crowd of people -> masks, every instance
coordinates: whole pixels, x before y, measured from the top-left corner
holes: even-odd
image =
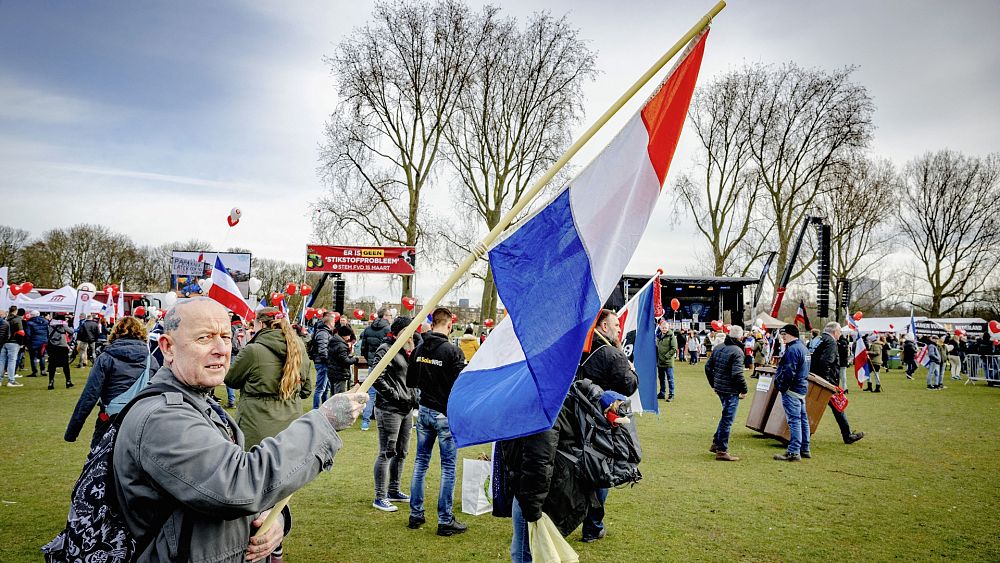
[[[79,366],[92,368],[65,432],[65,440],[75,442],[96,406],[97,418],[91,440],[92,456],[112,428],[119,432],[114,448],[115,498],[145,560],[177,559],[283,561],[283,537],[291,531],[288,507],[267,534],[250,538],[275,503],[329,469],[342,443],[337,433],[361,418],[361,430],[377,427],[378,450],[373,463],[373,508],[387,513],[408,505],[407,528],[418,529],[426,523],[425,482],[435,444],[439,450],[441,480],[437,496],[437,535],[448,537],[468,530],[455,516],[453,507],[457,450],[448,422],[448,402],[452,386],[481,343],[471,326],[456,339],[451,311],[438,307],[419,331],[404,343],[366,395],[350,389],[362,357],[370,368],[381,362],[411,320],[384,307],[358,337],[348,320],[330,312],[300,327],[275,307],[260,308],[250,328],[210,298],[194,298],[177,303],[155,327],[128,315],[109,328],[99,319],[85,318],[74,331],[71,320],[15,310],[0,325],[0,339],[9,386],[17,387],[16,364],[26,353],[34,376],[48,368],[50,390],[58,367],[65,368],[67,388],[72,351]],[[531,561],[528,526],[546,514],[566,533],[581,526],[585,544],[605,537],[605,504],[610,489],[572,476],[573,471],[559,465],[572,457],[584,431],[572,397],[591,397],[602,413],[616,412],[637,389],[638,378],[622,347],[619,320],[614,312],[602,309],[578,368],[577,381],[551,430],[498,443],[495,470],[501,472],[512,520],[511,560]],[[813,457],[805,399],[810,371],[847,393],[847,371],[854,361],[850,340],[837,322],[802,336],[794,324],[772,331],[734,327],[710,332],[674,330],[665,318],[656,329],[659,400],[675,401],[674,361],[704,362],[708,383],[721,402],[721,415],[709,450],[719,461],[740,461],[730,450],[730,437],[739,402],[748,395],[746,373],[755,378],[763,366],[774,366],[773,379],[791,432],[786,450],[774,459],[793,462]],[[980,351],[978,342],[957,337],[927,338],[928,388],[938,389],[945,365],[959,378],[966,354]],[[874,335],[866,339],[873,377],[866,390],[881,392],[880,370],[889,366],[889,349],[898,345],[895,335]],[[162,392],[156,398],[144,397],[119,417],[105,407],[146,381]],[[908,378],[914,375],[920,342],[903,338],[902,357]],[[845,413],[830,406],[845,445],[865,437],[852,429]],[[417,438],[408,488],[403,488],[412,432]],[[228,388],[228,413],[214,396],[216,386]]]

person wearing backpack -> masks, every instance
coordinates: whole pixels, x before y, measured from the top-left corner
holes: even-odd
[[[613,391],[628,397],[637,391],[637,376],[621,347],[619,317],[612,311],[603,308],[597,317],[589,352],[584,353],[576,375],[577,380],[588,379],[605,391]],[[597,501],[591,508],[583,524],[582,541],[588,543],[601,539],[606,535],[603,520],[605,512],[604,506],[609,490],[601,487],[597,492]]]
[[[312,337],[307,346],[307,354],[314,363],[316,372],[316,380],[313,401],[313,409],[318,409],[321,403],[328,398],[330,387],[328,379],[329,347],[331,338],[334,334],[336,323],[336,315],[332,312],[326,312],[315,328]]]
[[[95,447],[110,425],[111,418],[106,412],[106,408],[112,400],[128,390],[142,374],[148,370],[150,375],[160,368],[159,363],[150,357],[146,343],[147,333],[142,323],[134,317],[126,316],[115,324],[108,339],[109,345],[96,360],[70,419],[64,435],[64,441],[75,442],[94,406],[100,401],[100,409],[90,445],[91,450]]]
[[[257,561],[270,555],[291,527],[288,510],[259,538],[250,539],[256,525],[260,527],[271,507],[312,481],[321,471],[332,469],[334,458],[343,443],[337,432],[352,425],[368,399],[363,393],[336,394],[318,409],[307,412],[277,435],[246,451],[243,433],[230,415],[208,397],[211,390],[223,382],[229,367],[231,350],[228,314],[223,306],[209,298],[194,298],[176,304],[165,316],[159,344],[167,363],[151,378],[151,387],[168,390],[154,396],[138,398],[123,411],[113,453],[113,491],[128,531],[140,547],[137,561],[187,561],[228,562]]]
[[[72,388],[74,385],[71,379],[69,361],[69,342],[70,338],[66,320],[63,315],[58,315],[49,323],[48,338],[46,345],[46,352],[48,356],[48,371],[49,377],[48,390],[54,389],[54,379],[56,370],[61,367],[64,373],[67,388]]]

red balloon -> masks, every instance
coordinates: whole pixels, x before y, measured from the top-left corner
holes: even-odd
[[[408,310],[412,311],[415,307],[416,301],[413,297],[407,296],[403,298],[401,302],[402,306]]]
[[[712,322],[711,320],[711,326],[713,330],[717,331],[721,331],[723,328],[723,324],[722,322],[717,320],[713,320]]]
[[[889,324],[889,327],[891,330],[894,329],[894,325],[893,324]]]
[[[369,319],[370,321],[374,321],[376,318],[376,312],[375,314],[374,312],[369,315]]]
[[[278,307],[284,298],[283,294],[277,292],[273,292],[270,297],[271,304],[276,307]]]
[[[722,330],[725,334],[729,334],[731,326],[731,325],[726,324],[728,325],[724,325]]]
[[[454,314],[452,316],[452,323],[456,322],[457,320],[457,316],[458,315]]]
[[[360,309],[355,309],[353,312],[354,317],[358,320],[363,320],[365,317],[365,312],[364,310],[359,308]]]
[[[954,335],[957,336],[961,336],[963,332],[961,329],[955,329],[954,331]]]
[[[1000,322],[995,320],[991,320],[988,325],[989,331],[992,334],[996,334],[1000,333]]]
[[[113,289],[111,285],[105,285],[103,289],[106,294],[111,295],[112,295],[113,291]]]
[[[334,312],[333,315],[334,321],[338,323],[341,318],[341,314],[338,312]],[[323,313],[324,314],[327,312],[324,308]]]
[[[306,284],[302,284],[299,289],[301,295],[306,296],[310,295],[312,291],[312,287],[310,285]]]
[[[21,285],[21,292],[25,294],[30,293],[33,289],[33,284],[30,282],[23,282]]]
[[[143,317],[146,315],[146,311],[144,307],[140,306],[138,306],[132,311],[133,316],[138,317]]]
[[[854,320],[856,321],[860,321],[863,317],[863,313],[859,311],[853,315]]]
[[[680,306],[680,302],[677,298],[673,298],[670,302],[671,309],[675,312],[679,310]]]
[[[494,319],[488,318],[484,320],[483,325],[488,328],[493,327],[494,323]]]
[[[13,296],[17,296],[18,294],[22,293],[22,290],[21,285],[17,284],[13,284],[8,287],[10,291]]]
[[[285,293],[291,296],[296,294],[298,290],[298,288],[297,284],[291,282],[285,285]]]
[[[316,316],[316,310],[310,307],[307,307],[304,312],[304,316],[306,320],[310,320]]]

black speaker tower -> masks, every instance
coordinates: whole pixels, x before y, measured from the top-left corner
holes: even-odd
[[[831,252],[831,226],[826,224],[822,224],[818,226],[819,236],[819,249],[817,273],[817,315],[821,318],[826,318],[830,316],[829,308],[830,302],[829,296],[830,292]]]

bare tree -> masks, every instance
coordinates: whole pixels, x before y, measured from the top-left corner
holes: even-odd
[[[19,279],[20,274],[17,269],[19,255],[28,243],[30,233],[26,230],[4,225],[0,225],[0,266],[9,266],[8,281],[12,283],[18,283],[14,280]]]
[[[993,154],[983,158],[969,157],[947,149],[918,157],[906,165],[899,184],[901,202],[899,227],[922,268],[922,279],[928,292],[915,294],[927,302],[915,304],[934,316],[945,315],[972,301],[984,287],[988,277],[996,267],[1000,256],[1000,154]]]
[[[676,181],[675,212],[690,212],[698,231],[708,241],[711,273],[717,276],[737,274],[746,275],[753,262],[761,255],[760,248],[753,249],[745,245],[746,237],[761,219],[754,214],[760,192],[760,182],[751,153],[753,125],[751,116],[752,102],[762,87],[763,77],[754,67],[723,74],[697,89],[688,112],[688,119],[700,143],[691,170],[681,174]]]
[[[445,129],[448,146],[447,156],[458,180],[456,197],[471,213],[457,213],[460,219],[479,223],[473,234],[492,230],[535,180],[557,160],[571,141],[571,128],[582,118],[583,84],[594,76],[594,54],[564,18],[555,18],[545,13],[535,13],[521,30],[515,18],[495,20],[494,25],[486,29],[480,45],[483,55],[474,66],[469,86],[457,97],[458,110]],[[497,294],[489,264],[481,276],[484,284],[480,320],[496,317]]]
[[[779,67],[752,66],[744,71],[756,75],[761,87],[754,90],[751,109],[753,126],[750,150],[760,183],[763,204],[757,211],[773,228],[756,234],[772,239],[774,244],[749,241],[750,247],[759,246],[779,252],[773,272],[778,277],[788,263],[792,243],[804,218],[815,210],[816,198],[832,186],[830,175],[848,165],[850,156],[867,145],[871,137],[874,106],[866,88],[849,80],[854,69],[849,67],[830,72],[820,69],[806,69],[789,62]],[[804,256],[790,277],[793,281],[811,266],[816,256]]]
[[[326,141],[320,150],[321,174],[329,187],[327,195],[320,200],[314,226],[317,231],[335,232],[333,237],[353,242],[366,241],[409,246],[418,245],[424,233],[421,220],[422,193],[432,177],[440,152],[444,130],[457,107],[457,99],[468,86],[471,73],[478,63],[483,32],[492,26],[496,8],[486,7],[481,14],[473,14],[466,5],[454,0],[417,1],[403,0],[393,3],[377,3],[372,20],[340,43],[334,55],[326,59],[339,85],[340,104],[326,126]],[[402,292],[409,295],[412,280],[405,277]]]

